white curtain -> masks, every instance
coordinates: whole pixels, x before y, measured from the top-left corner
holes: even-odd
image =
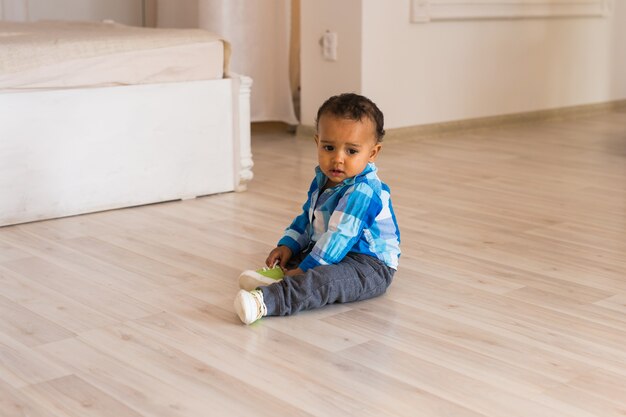
[[[289,73],[289,51],[291,20],[291,0],[198,0],[199,26],[221,35],[231,43],[232,47],[231,63],[230,67],[231,71],[249,76],[253,79],[251,102],[251,121],[280,121],[293,125],[298,124],[294,111]]]

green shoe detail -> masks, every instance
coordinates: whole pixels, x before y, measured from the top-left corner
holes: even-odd
[[[280,280],[284,278],[284,273],[281,267],[277,265],[272,268],[266,267],[256,270],[257,273],[269,278],[276,280]]]
[[[265,267],[255,271],[249,270],[242,272],[239,278],[239,287],[244,290],[251,291],[256,289],[261,286],[267,286],[276,283],[284,278],[284,273],[280,266],[275,265],[274,267]]]

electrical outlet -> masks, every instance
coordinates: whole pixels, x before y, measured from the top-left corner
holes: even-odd
[[[411,22],[416,23],[425,23],[430,22],[431,18],[430,13],[430,0],[412,0],[411,5]]]
[[[335,32],[326,31],[323,36],[321,44],[322,46],[322,51],[324,59],[330,61],[337,61],[338,37],[337,33]]]

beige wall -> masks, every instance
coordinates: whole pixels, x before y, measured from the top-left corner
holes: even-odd
[[[325,99],[339,91],[349,91],[360,92],[362,83],[361,76],[362,44],[361,30],[362,20],[362,0],[306,0],[301,3],[301,117],[301,123],[312,126],[317,109]],[[339,56],[336,62],[323,61],[319,41],[321,37],[326,30],[338,32],[339,46]]]
[[[409,1],[354,0],[352,6],[331,10],[322,2],[304,2],[302,13],[302,59],[303,67],[302,90],[302,124],[312,125],[315,111],[325,96],[342,91],[357,91],[369,96],[380,105],[386,116],[387,127],[392,128],[539,110],[626,99],[626,2],[617,2],[609,18],[578,18],[431,22],[420,24],[409,22]],[[325,28],[339,31],[339,60],[333,63],[322,60],[317,40]],[[353,49],[361,52],[353,56],[346,52]],[[350,32],[351,36],[342,36],[342,31]],[[306,66],[309,73],[304,77]]]

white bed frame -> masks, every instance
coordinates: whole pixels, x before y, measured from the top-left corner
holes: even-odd
[[[186,199],[217,193],[245,190],[247,181],[252,179],[252,158],[250,144],[250,91],[252,79],[232,73],[229,78],[217,80],[113,87],[6,93],[0,93],[0,226],[179,199]]]

